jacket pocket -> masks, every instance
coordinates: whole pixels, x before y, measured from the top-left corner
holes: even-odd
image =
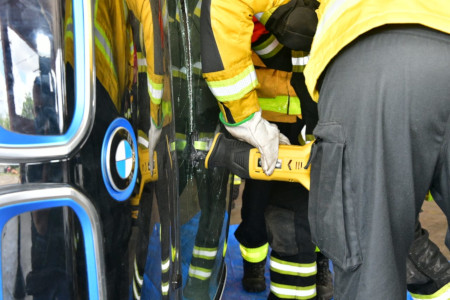
[[[356,205],[350,182],[350,170],[348,162],[344,134],[341,125],[337,123],[319,123],[314,131],[316,141],[312,148],[311,161],[311,187],[309,205],[309,219],[311,228],[312,240],[328,258],[332,260],[334,264],[345,271],[355,270],[362,262],[362,258],[359,241],[359,237],[355,215]]]

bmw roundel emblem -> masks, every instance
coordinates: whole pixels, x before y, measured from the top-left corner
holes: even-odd
[[[134,158],[133,156],[134,154],[132,148],[130,144],[127,140],[121,140],[116,150],[115,159],[115,163],[117,171],[120,177],[120,178],[124,179],[128,178],[132,171],[133,167]]]
[[[136,182],[138,167],[137,142],[131,125],[125,118],[116,118],[110,125],[107,130],[103,141],[101,162],[102,168],[102,173],[105,185],[108,191],[113,198],[119,201],[123,201],[129,198],[134,188]]]

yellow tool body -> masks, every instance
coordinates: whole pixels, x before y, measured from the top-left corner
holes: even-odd
[[[138,210],[137,208],[139,205],[145,183],[154,182],[158,180],[157,154],[155,150],[153,154],[154,166],[152,173],[149,169],[149,152],[148,148],[146,148],[139,146],[138,150],[139,164],[139,172],[140,172],[138,184],[139,184],[139,189],[138,193],[133,196],[130,200],[131,207],[135,207],[135,209],[132,209],[132,218],[137,220],[138,214]]]
[[[309,159],[312,143],[309,143],[304,146],[284,145],[280,145],[279,148],[278,159],[273,174],[267,176],[263,171],[261,164],[261,155],[257,148],[251,148],[249,155],[249,174],[252,179],[271,181],[270,180],[293,182],[297,182],[301,184],[309,190],[310,184],[310,166],[306,170],[305,167]]]
[[[149,151],[146,147],[146,149],[142,149],[141,151],[138,151],[139,161],[139,169],[141,173],[141,182],[147,183],[148,182],[153,182],[158,180],[157,156],[156,150],[155,152],[154,150],[153,156],[154,166],[153,171],[152,173],[149,169]]]
[[[310,186],[310,166],[308,166],[312,143],[307,144],[303,146],[283,145],[279,146],[278,160],[274,171],[269,177],[264,173],[261,164],[261,155],[258,149],[246,143],[232,139],[229,139],[219,132],[215,137],[205,161],[205,168],[218,166],[227,168],[233,173],[243,178],[270,181],[274,180],[278,181],[297,182],[301,184],[309,190]]]

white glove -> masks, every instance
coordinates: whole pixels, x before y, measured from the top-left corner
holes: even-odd
[[[148,142],[149,156],[149,166],[148,166],[151,173],[153,176],[154,162],[154,156],[153,154],[156,146],[160,138],[162,130],[162,125],[159,129],[154,123],[153,120],[150,120],[150,128],[148,134],[149,144]]]
[[[278,152],[279,144],[283,144],[290,145],[289,139],[278,131],[279,130],[275,124],[271,124],[266,120],[261,117],[261,110],[254,113],[253,117],[241,124],[234,126],[231,124],[224,124],[228,132],[237,139],[248,143],[257,148],[261,154],[262,169],[266,175],[271,175],[275,168],[278,157]]]

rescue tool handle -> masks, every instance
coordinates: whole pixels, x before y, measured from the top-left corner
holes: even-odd
[[[250,150],[254,147],[249,144],[233,139],[228,139],[221,133],[217,133],[205,160],[205,168],[226,167],[234,174],[242,178],[250,179],[251,177],[249,171]]]
[[[310,184],[310,168],[308,163],[313,143],[310,143],[304,146],[284,145],[279,146],[278,160],[274,171],[272,175],[268,176],[263,172],[261,165],[261,155],[258,149],[244,142],[233,139],[229,139],[219,132],[214,139],[205,161],[205,167],[226,167],[233,173],[244,179],[251,179],[271,181],[273,180],[299,183],[309,190]]]

